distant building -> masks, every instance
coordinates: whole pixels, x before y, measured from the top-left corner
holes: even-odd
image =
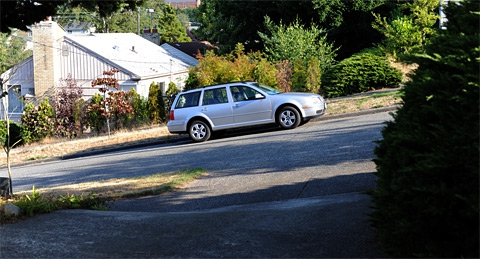
[[[196,8],[200,6],[201,0],[166,0],[167,4],[168,4],[176,8],[182,9],[189,8]]]

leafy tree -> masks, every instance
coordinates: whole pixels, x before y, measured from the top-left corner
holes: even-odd
[[[268,16],[275,22],[283,21],[288,24],[294,21],[297,16],[301,16],[304,21],[316,21],[317,12],[313,8],[312,1],[253,1],[210,0],[206,1],[202,1],[198,9],[198,21],[203,25],[195,32],[199,39],[209,41],[220,46],[220,53],[226,54],[232,52],[237,44],[242,43],[247,51],[257,51],[263,49],[263,44],[256,31],[265,31],[263,17]]]
[[[107,131],[110,136],[110,118],[113,116],[115,120],[117,129],[121,124],[121,116],[132,112],[132,108],[130,104],[129,99],[128,93],[121,91],[114,92],[109,89],[113,88],[118,91],[120,86],[114,75],[120,71],[114,68],[103,72],[103,77],[96,79],[92,81],[92,87],[100,86],[99,90],[103,95],[103,101],[99,104],[90,104],[90,110],[101,111],[101,115],[106,119],[107,125]],[[109,96],[110,97],[106,97],[107,91]]]
[[[333,64],[336,50],[333,45],[328,43],[326,39],[325,30],[321,29],[314,25],[307,29],[300,23],[298,19],[295,22],[288,26],[281,23],[278,25],[273,24],[273,23],[269,17],[265,17],[265,25],[267,29],[267,33],[258,32],[258,33],[263,40],[265,45],[265,55],[272,61],[276,62],[284,60],[289,60],[294,63],[296,59],[305,61],[302,65],[307,65],[307,64],[311,57],[315,57],[321,62],[320,69],[323,71],[327,69]]]
[[[26,51],[25,49],[26,45],[26,41],[20,37],[16,36],[17,32],[9,34],[4,33],[0,33],[0,74],[3,73],[14,66],[18,64],[30,56],[31,56],[31,51]]]
[[[289,26],[280,23],[280,25],[274,25],[269,17],[265,17],[265,22],[268,33],[258,33],[264,41],[266,56],[274,62],[279,62],[283,60],[289,60],[292,67],[292,89],[300,91],[318,91],[320,86],[320,78],[322,71],[325,71],[334,63],[336,54],[333,45],[328,43],[326,37],[326,32],[314,25],[307,29],[297,20]],[[313,78],[316,74],[318,78]]]
[[[439,1],[435,0],[415,0],[412,2],[406,2],[399,4],[397,8],[391,14],[389,18],[380,16],[380,14],[374,14],[375,21],[372,25],[375,29],[382,33],[385,37],[380,46],[385,52],[390,54],[396,58],[398,54],[407,55],[417,51],[421,51],[423,47],[428,43],[430,37],[435,35],[436,31],[434,27],[439,18],[437,12]]]
[[[363,49],[372,47],[383,39],[383,35],[371,27],[374,18],[371,13],[373,12],[385,15],[389,13],[396,5],[398,1],[376,0],[351,0],[347,1],[341,0],[312,0],[314,9],[318,13],[319,19],[318,25],[324,28],[328,31],[328,40],[334,43],[335,48],[339,48],[338,52],[337,60],[342,60]]]
[[[160,12],[160,15],[158,19],[159,27],[159,32],[161,39],[161,43],[170,42],[190,42],[191,40],[186,33],[186,27],[181,24],[176,15],[176,13],[173,7],[165,4]]]
[[[0,23],[0,28],[1,32],[10,32],[10,28],[16,28],[27,32],[27,26],[29,26],[46,18],[44,17],[55,15],[58,7],[66,3],[67,3],[72,7],[81,6],[91,12],[96,12],[103,18],[111,16],[117,11],[121,9],[129,9],[133,10],[144,2],[144,0],[114,0],[110,1],[96,0],[89,1],[75,0],[41,0],[33,1],[14,0],[10,1],[0,1],[0,9],[2,12]]]
[[[480,12],[478,2],[471,0],[459,3],[451,1],[445,11],[448,18],[447,28],[431,39],[431,43],[425,47],[425,54],[416,56],[415,62],[420,66],[404,89],[403,105],[394,115],[394,121],[388,121],[382,133],[383,138],[375,150],[378,180],[377,187],[372,194],[375,210],[371,215],[373,224],[377,228],[381,242],[386,252],[394,257],[479,258],[479,187],[479,106],[479,66],[480,46],[478,26]]]

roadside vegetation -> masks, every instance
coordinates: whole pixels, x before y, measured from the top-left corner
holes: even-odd
[[[158,195],[167,192],[174,191],[207,173],[200,168],[182,170],[178,172],[167,172],[150,175],[126,178],[117,178],[91,182],[86,182],[49,188],[44,188],[38,189],[33,186],[31,191],[18,193],[14,195],[7,200],[4,199],[0,200],[0,207],[8,202],[20,207],[20,215],[16,216],[6,214],[0,210],[0,224],[13,223],[26,218],[63,209],[81,209],[108,210],[109,203],[113,202],[118,199],[139,197],[151,195]]]
[[[161,1],[145,0],[127,4],[123,1],[57,1],[43,1],[41,7],[27,1],[17,10],[15,1],[1,1],[2,10],[10,10],[0,24],[2,32],[10,31],[9,27],[24,28],[55,11],[83,22],[93,22],[100,31],[136,32],[136,16],[141,16],[141,27],[149,27],[153,21],[173,30],[160,30],[163,39],[175,42],[185,36],[185,29],[179,29],[179,20],[185,24],[186,16],[201,25],[194,33],[198,39],[212,43],[213,47],[199,56],[200,65],[191,69],[184,89],[189,89],[229,81],[253,80],[287,91],[299,91],[319,93],[328,98],[327,115],[401,104],[393,122],[387,124],[375,150],[377,169],[377,189],[371,193],[374,204],[371,220],[379,235],[379,239],[385,252],[392,257],[479,257],[479,144],[479,37],[478,33],[479,5],[475,0],[451,1],[425,0],[393,1],[384,0],[372,1],[357,0],[345,1],[318,0],[302,1],[245,1],[204,0],[198,9],[174,12]],[[21,124],[16,125],[8,120],[0,124],[0,141],[6,156],[2,163],[7,165],[11,179],[10,164],[79,152],[74,145],[95,148],[152,140],[161,136],[168,142],[170,137],[163,126],[168,117],[169,101],[180,90],[172,82],[163,98],[158,93],[159,86],[152,83],[149,98],[140,98],[136,92],[109,94],[99,93],[86,102],[75,97],[77,87],[74,81],[67,79],[62,82],[68,91],[55,93],[53,98],[26,104]],[[86,200],[94,208],[104,208],[98,193],[65,195],[43,205],[43,194],[36,190],[20,198],[27,206],[58,209],[61,204]],[[0,37],[0,73],[21,62],[28,54],[23,51],[25,44],[3,33]],[[104,78],[91,79],[98,86],[114,86],[109,78],[116,71],[105,71]],[[7,95],[18,94],[11,86],[2,86],[2,104],[6,107]],[[400,91],[371,94],[364,94],[373,90],[402,87]],[[143,131],[149,133],[150,137],[130,138],[125,135],[139,135]],[[68,99],[68,106],[57,103],[59,99]],[[439,9],[445,13],[448,20],[439,18]],[[114,105],[119,109],[106,111],[105,107]],[[140,12],[153,7],[154,13]],[[29,19],[10,19],[17,16]]]

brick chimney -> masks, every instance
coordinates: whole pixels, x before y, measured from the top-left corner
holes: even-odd
[[[55,86],[58,82],[60,78],[60,69],[59,67],[61,51],[60,44],[62,39],[66,34],[65,30],[59,26],[56,22],[52,21],[50,16],[44,21],[37,23],[32,26],[33,51],[34,71],[34,94],[38,101],[39,100],[49,96],[48,91],[52,92]]]

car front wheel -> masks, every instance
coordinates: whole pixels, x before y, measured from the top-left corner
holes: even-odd
[[[195,142],[202,142],[206,141],[210,138],[211,134],[211,131],[209,126],[205,122],[198,120],[197,121],[193,121],[190,125],[188,130],[190,138]]]
[[[290,106],[284,106],[280,111],[277,116],[277,121],[280,126],[284,129],[293,129],[297,127],[300,123],[301,122],[301,118],[299,112],[294,108]]]

